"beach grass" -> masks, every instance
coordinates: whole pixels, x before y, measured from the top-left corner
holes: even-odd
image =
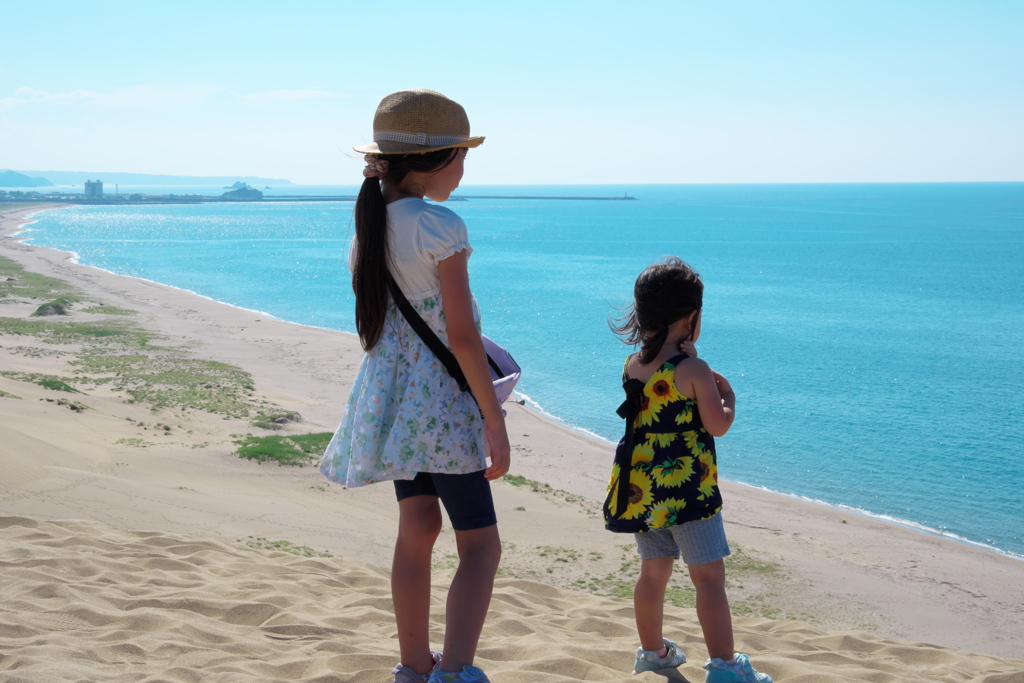
[[[286,540],[269,540],[264,537],[257,537],[249,536],[246,540],[239,539],[238,542],[255,549],[283,552],[303,557],[314,558],[328,558],[335,557],[330,552],[324,551],[318,551],[308,546],[295,544]]]
[[[12,259],[0,255],[0,299],[11,297],[39,300],[50,300],[58,298],[62,298],[69,302],[80,300],[81,294],[72,286],[58,279],[27,271],[18,263]]]
[[[6,317],[0,317],[0,334],[7,334],[37,337],[49,344],[65,344],[85,341],[107,337],[118,337],[127,334],[129,330],[118,324],[105,324],[78,322],[68,322],[49,319],[30,319]]]
[[[146,404],[155,412],[168,409],[201,411],[238,419],[252,420],[256,427],[279,430],[284,423],[302,420],[300,415],[257,396],[252,375],[234,365],[197,357],[186,349],[160,345],[160,337],[141,326],[124,319],[135,311],[90,301],[84,312],[112,316],[90,321],[58,320],[48,315],[43,317],[0,317],[0,335],[29,336],[35,342],[13,350],[17,353],[34,356],[55,354],[55,346],[69,346],[74,377],[46,377],[8,371],[3,374],[11,379],[36,383],[54,390],[85,393],[84,387],[105,388],[125,395],[125,402]],[[0,256],[0,300],[39,304],[35,315],[48,311],[69,314],[73,303],[87,301],[83,294],[61,280],[26,271],[16,261]]]
[[[269,430],[278,430],[282,429],[284,425],[290,422],[297,422],[301,421],[301,416],[296,411],[287,411],[278,410],[272,411],[261,412],[249,423],[256,427]]]
[[[69,384],[74,379],[38,373],[28,373],[17,371],[5,371],[0,371],[0,375],[16,381],[20,381],[32,383],[54,391],[61,391],[73,393],[83,393]]]
[[[71,298],[63,296],[41,305],[30,315],[33,317],[41,317],[55,315],[69,315],[71,307]]]
[[[273,435],[259,437],[250,435],[236,441],[238,447],[235,452],[240,457],[253,460],[260,463],[269,462],[276,462],[280,465],[301,466],[312,463],[322,455],[333,434],[328,432],[287,436]]]
[[[138,313],[133,310],[100,304],[82,310],[84,313],[123,316],[130,316],[135,315]]]

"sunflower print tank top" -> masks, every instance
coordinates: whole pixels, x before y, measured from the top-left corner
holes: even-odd
[[[695,400],[680,395],[673,380],[676,366],[690,356],[681,353],[665,362],[644,385],[639,411],[632,425],[633,432],[628,507],[619,515],[615,493],[620,475],[619,464],[613,464],[604,510],[606,528],[613,532],[640,533],[711,517],[721,511],[722,499],[719,491],[714,438],[703,427]],[[625,462],[625,454],[619,452],[627,446],[625,436],[618,444],[617,461]],[[623,381],[628,379],[624,368]]]

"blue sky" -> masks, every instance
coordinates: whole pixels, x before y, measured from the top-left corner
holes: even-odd
[[[0,2],[0,168],[284,177],[300,183],[355,184],[362,166],[349,147],[369,140],[373,111],[383,94],[409,87],[432,87],[464,104],[475,132],[489,138],[468,160],[466,184],[951,181],[1024,181],[1024,3],[1017,1],[816,1],[535,2],[130,2]]]

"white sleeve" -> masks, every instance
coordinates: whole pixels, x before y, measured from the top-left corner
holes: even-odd
[[[463,220],[452,211],[444,207],[436,206],[431,206],[421,213],[420,222],[420,236],[423,252],[429,256],[435,265],[461,251],[466,250],[468,256],[473,252],[469,242],[467,227]]]

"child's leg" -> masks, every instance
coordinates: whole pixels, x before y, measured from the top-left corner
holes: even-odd
[[[501,556],[501,544],[496,523],[486,527],[455,532],[459,558],[459,565],[449,590],[446,609],[446,629],[442,663],[438,666],[442,671],[453,672],[462,670],[464,666],[472,664],[491,598],[494,580]]]
[[[401,663],[419,673],[429,672],[434,664],[430,651],[429,634],[429,616],[432,550],[441,528],[442,520],[438,498],[430,495],[417,495],[399,500],[400,517],[392,568],[391,586],[400,647]]]
[[[689,573],[696,590],[696,609],[710,657],[731,660],[735,652],[730,610],[725,589],[725,571],[724,560],[719,560],[714,562],[688,566]]]
[[[651,559],[642,559],[640,572],[634,588],[634,602],[635,618],[642,648],[646,650],[659,651],[663,648],[663,609],[666,588],[672,573],[674,557],[659,557]]]

